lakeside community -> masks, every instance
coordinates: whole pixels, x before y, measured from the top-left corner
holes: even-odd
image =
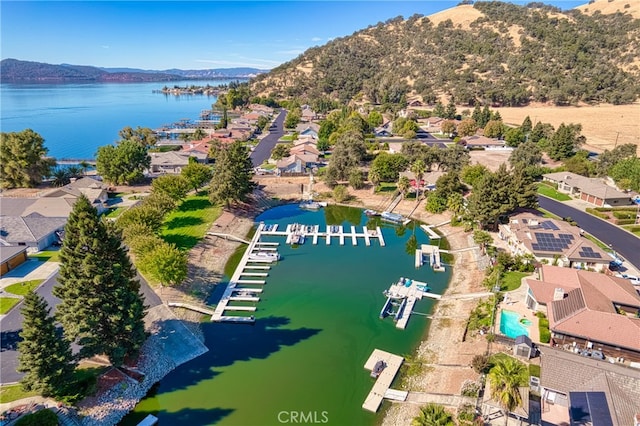
[[[50,405],[69,424],[113,424],[134,407],[152,385],[177,366],[211,349],[204,346],[196,326],[202,312],[218,321],[253,322],[256,303],[234,305],[234,301],[257,302],[263,275],[259,270],[277,259],[277,244],[261,242],[261,234],[279,235],[309,245],[335,237],[342,244],[379,238],[384,245],[381,228],[364,230],[289,226],[285,231],[259,224],[218,306],[209,308],[202,303],[225,271],[225,263],[254,225],[253,219],[259,212],[281,203],[299,203],[302,208],[321,208],[325,203],[350,205],[393,218],[424,223],[432,245],[421,249],[446,256],[446,266],[453,274],[432,315],[427,337],[403,369],[394,357],[380,365],[400,369],[402,381],[376,373],[387,384],[380,389],[373,385],[374,406],[363,400],[363,408],[375,411],[385,397],[395,402],[385,405],[383,424],[400,425],[429,414],[419,407],[445,407],[459,424],[499,424],[527,420],[532,424],[570,424],[578,407],[582,416],[602,414],[589,409],[598,406],[615,425],[638,421],[640,377],[640,284],[637,267],[568,218],[528,208],[516,210],[495,223],[495,232],[474,231],[461,220],[461,210],[429,209],[430,194],[436,194],[448,171],[440,160],[421,170],[404,164],[388,185],[368,175],[371,183],[356,183],[349,189],[322,176],[339,154],[319,140],[326,114],[315,112],[309,104],[285,110],[252,103],[243,109],[235,109],[221,129],[222,114],[203,110],[201,122],[181,122],[153,132],[159,137],[144,174],[150,179],[180,175],[191,163],[209,164],[213,147],[249,142],[256,190],[250,191],[248,200],[207,215],[206,230],[201,228],[188,252],[189,275],[166,287],[147,275],[156,294],[144,322],[150,334],[136,363],[109,370],[98,379],[100,393],[77,404],[78,412],[39,397],[3,405],[5,419],[12,420],[19,412]],[[140,203],[154,187],[110,185],[94,174],[81,174],[58,187],[6,190],[2,193],[2,300],[18,302],[22,296],[14,290],[21,279],[38,284],[50,276],[57,258],[56,246],[64,243],[64,228],[77,200],[86,198],[96,212],[113,221]],[[383,118],[373,130],[369,146],[380,156],[406,156],[406,145],[441,150],[462,147],[474,165],[494,174],[515,150],[502,137],[489,138],[475,127],[469,136],[451,138],[468,118],[418,117],[433,108],[415,99],[396,115],[417,127],[400,136],[397,123]],[[561,200],[616,227],[627,226],[627,233],[637,239],[636,217],[626,223],[618,213],[636,213],[634,194],[617,188],[611,180],[585,177],[566,171],[543,173],[537,193]],[[515,400],[508,405],[496,399],[493,365],[516,365]],[[411,297],[404,297],[395,319],[409,320],[410,311],[400,312]],[[373,371],[386,355],[379,354],[366,365]],[[164,321],[181,317],[174,329],[166,330]],[[432,255],[422,268],[440,267]],[[270,144],[267,155],[254,155],[263,144]],[[360,107],[351,113],[365,117],[372,113]],[[40,263],[38,256],[50,259]]]

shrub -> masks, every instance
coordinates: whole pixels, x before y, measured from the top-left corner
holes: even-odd
[[[549,321],[546,317],[542,312],[535,313],[539,320],[539,325],[540,343],[549,343],[551,338],[551,334],[549,328]]]
[[[635,224],[636,219],[617,219],[615,222],[616,225],[628,225]]]
[[[627,210],[623,210],[621,211],[613,211],[613,216],[618,219],[635,219],[636,214],[636,210],[631,211]]]
[[[44,409],[33,413],[22,416],[15,424],[17,426],[58,426],[58,418],[56,414],[52,411],[48,409]]]
[[[481,388],[481,385],[477,382],[470,380],[466,379],[463,383],[461,387],[461,395],[469,397],[477,397]]]
[[[472,360],[471,365],[475,372],[479,374],[488,373],[490,368],[490,364],[489,357],[483,354],[481,355],[475,355]]]
[[[600,210],[592,208],[586,208],[586,212],[591,214],[597,217],[604,219],[608,219],[609,217],[607,214],[603,213],[600,212]]]
[[[345,201],[348,197],[348,192],[346,187],[342,185],[337,185],[333,190],[333,197],[335,201],[339,203]]]

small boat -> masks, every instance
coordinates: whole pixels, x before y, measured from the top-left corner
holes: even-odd
[[[386,366],[385,362],[382,360],[378,360],[374,366],[374,367],[371,372],[371,377],[374,378],[378,378],[378,377],[382,372]]]
[[[405,220],[403,216],[399,214],[385,211],[381,213],[381,219],[393,223],[402,224]]]
[[[364,212],[365,215],[370,217],[374,216],[378,216],[381,214],[377,212],[377,211],[369,209],[364,210]]]
[[[430,292],[431,290],[429,286],[427,285],[417,285],[417,289],[420,291],[425,292]]]
[[[317,202],[311,201],[305,201],[307,202],[300,203],[299,206],[301,209],[314,210],[319,210],[322,206],[322,204]]]
[[[291,237],[291,243],[292,245],[297,244],[303,244],[304,242],[304,235],[300,234],[293,234]]]
[[[248,259],[251,260],[270,261],[274,262],[280,260],[280,256],[278,252],[262,252],[258,251],[260,252],[256,252],[249,254]]]

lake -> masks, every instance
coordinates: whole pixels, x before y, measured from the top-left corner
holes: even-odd
[[[360,407],[374,384],[363,364],[376,348],[400,355],[412,355],[425,333],[428,321],[423,315],[413,314],[405,330],[397,329],[392,318],[380,319],[379,314],[386,299],[382,292],[402,276],[429,283],[435,293],[443,294],[451,272],[435,273],[426,265],[418,269],[414,266],[415,250],[407,245],[413,234],[419,244],[428,242],[428,238],[418,226],[400,227],[380,223],[386,244],[383,248],[375,241],[367,248],[362,238],[355,247],[348,238],[343,247],[336,239],[328,246],[323,239],[315,246],[310,239],[297,248],[284,244],[285,237],[263,237],[263,241],[276,241],[283,260],[272,266],[255,313],[256,325],[213,323],[206,321],[201,324],[209,352],[179,367],[163,379],[121,424],[134,425],[151,412],[159,418],[161,424],[220,425],[276,425],[289,421],[293,413],[304,413],[321,423],[332,425],[374,425],[384,414],[367,412]],[[287,205],[268,210],[255,220],[278,224],[283,229],[287,223],[320,224],[323,231],[326,224],[354,225],[362,229],[370,219],[360,209],[331,206],[316,212],[302,210],[296,205]],[[430,313],[435,302],[426,298],[416,303],[414,312]],[[221,285],[210,301],[213,305],[223,289]]]
[[[113,143],[119,139],[118,132],[125,126],[157,128],[184,118],[198,119],[202,110],[211,108],[217,97],[202,95],[168,95],[153,92],[167,86],[208,85],[228,84],[231,80],[191,81],[143,83],[32,84],[0,84],[0,129],[4,132],[20,131],[30,128],[42,136],[51,156],[58,158],[90,159],[95,157],[98,147]]]

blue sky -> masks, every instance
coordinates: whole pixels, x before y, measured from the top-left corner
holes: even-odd
[[[322,45],[334,38],[350,35],[356,31],[400,15],[406,18],[416,13],[427,15],[455,6],[460,1],[202,1],[184,2],[162,1],[2,1],[0,5],[0,39],[1,57],[57,64],[64,63],[105,67],[127,67],[158,70],[171,68],[192,69],[247,67],[269,69],[294,58],[310,47]],[[586,0],[555,0],[546,2],[567,10],[585,3]]]

